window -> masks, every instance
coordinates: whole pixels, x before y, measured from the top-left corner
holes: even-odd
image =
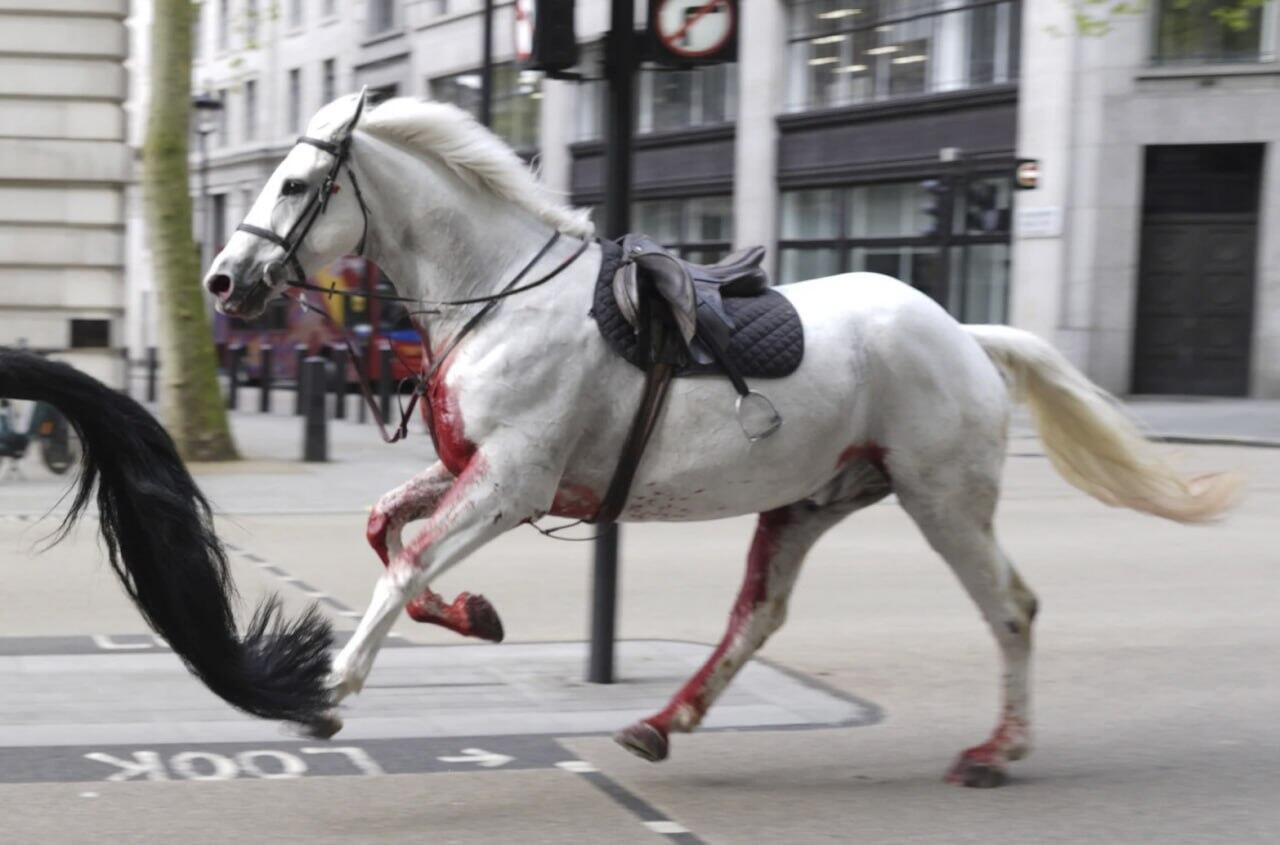
[[[304,4],[303,0],[289,0],[289,14],[288,23],[291,28],[300,28],[304,22]]]
[[[214,147],[221,147],[229,143],[227,110],[228,104],[227,89],[219,89],[215,94],[222,107],[214,111]]]
[[[731,63],[700,67],[690,70],[646,70],[639,74],[637,81],[637,133],[661,132],[731,123],[736,119],[737,91],[737,65]],[[580,93],[576,132],[578,140],[594,140],[602,138],[606,103],[606,88],[603,82],[595,81],[577,86]],[[584,48],[580,66],[588,76],[598,75],[596,68],[600,62],[600,46]]]
[[[258,129],[257,125],[258,95],[257,80],[248,80],[244,82],[243,95],[243,102],[244,108],[243,141],[257,140]]]
[[[244,38],[245,47],[252,50],[258,46],[259,28],[260,15],[258,9],[258,0],[245,0],[244,17],[241,27]]]
[[[322,105],[332,102],[336,97],[337,84],[336,83],[336,59],[326,59],[322,65],[321,104]]]
[[[727,195],[690,198],[636,201],[632,207],[632,229],[650,236],[665,247],[677,251],[684,259],[700,263],[713,263],[726,255],[731,249],[733,237],[733,220],[732,197]]]
[[[110,319],[70,319],[70,348],[106,348],[110,346]]]
[[[335,17],[337,13],[336,0],[323,0],[322,9],[322,18],[330,18]]]
[[[302,111],[302,93],[301,68],[295,68],[288,71],[288,88],[287,109],[288,131],[292,133],[301,131]]]
[[[781,284],[852,271],[867,271],[887,274],[924,291],[964,322],[1003,322],[1006,316],[1009,278],[1009,217],[1011,190],[1009,177],[974,173],[950,178],[951,191],[943,204],[942,231],[929,232],[934,220],[924,211],[934,199],[920,182],[871,183],[844,187],[783,191],[781,198],[779,279]]]
[[[219,193],[210,195],[210,202],[209,213],[211,217],[210,226],[207,233],[211,240],[210,256],[221,250],[226,244],[227,193]]]
[[[368,0],[367,32],[370,36],[380,34],[392,29],[396,24],[396,0]]]
[[[541,98],[541,75],[535,72],[518,70],[511,62],[493,66],[491,103],[493,131],[519,152],[531,153],[538,148]],[[477,70],[435,79],[429,83],[432,99],[455,104],[478,118],[480,113],[481,73]]]
[[[789,7],[789,108],[793,110],[839,106],[1007,83],[1017,80],[1021,0],[957,0],[943,9],[930,0],[881,0],[875,3],[846,0],[793,0]]]
[[[1219,0],[1158,0],[1155,5],[1155,30],[1153,62],[1159,64],[1224,62],[1255,62],[1272,58],[1274,51],[1276,0],[1242,8],[1239,2],[1230,3]]]
[[[229,0],[218,0],[217,41],[217,49],[220,51],[225,51],[229,49],[230,22],[230,13]]]

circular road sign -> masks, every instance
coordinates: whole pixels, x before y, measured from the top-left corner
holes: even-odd
[[[715,53],[728,43],[736,25],[734,17],[734,5],[728,0],[657,0],[658,6],[655,21],[658,37],[666,49],[673,55],[690,58],[704,57]]]

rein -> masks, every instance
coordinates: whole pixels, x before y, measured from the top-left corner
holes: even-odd
[[[336,322],[326,310],[316,307],[300,296],[295,299],[302,308],[318,314],[338,330],[350,357],[355,364],[361,393],[372,414],[384,443],[395,443],[407,437],[409,421],[420,397],[429,404],[426,394],[428,383],[460,342],[503,300],[516,294],[530,290],[549,282],[574,263],[586,250],[591,242],[584,240],[577,249],[546,274],[525,285],[518,285],[562,236],[557,230],[508,283],[495,294],[467,299],[439,301],[425,303],[421,300],[401,297],[390,297],[369,293],[331,290],[306,283],[290,287],[319,291],[323,294],[447,306],[484,303],[484,307],[474,314],[424,372],[413,376],[414,388],[408,406],[401,406],[401,418],[394,432],[389,432],[381,411],[372,394],[366,363],[352,341],[350,332]],[[412,313],[431,313],[428,311],[417,311]]]
[[[580,247],[548,273],[524,286],[518,284],[549,251],[562,235],[556,230],[527,264],[495,294],[462,299],[433,301],[370,292],[340,291],[335,287],[325,288],[309,283],[296,253],[319,217],[326,212],[329,199],[336,190],[338,177],[345,166],[362,214],[362,234],[353,254],[363,256],[369,230],[369,211],[355,174],[349,162],[351,135],[348,131],[341,141],[335,142],[304,136],[298,138],[295,145],[305,143],[330,154],[334,159],[318,189],[309,196],[307,205],[283,237],[268,229],[241,222],[236,229],[269,241],[285,251],[280,261],[268,265],[263,276],[270,283],[272,265],[285,265],[294,277],[284,279],[288,287],[302,291],[316,291],[325,295],[414,304],[420,307],[410,314],[434,313],[433,308],[484,303],[484,307],[474,314],[424,373],[413,375],[414,389],[407,407],[402,406],[400,423],[391,433],[372,394],[365,363],[345,327],[339,325],[326,311],[311,304],[301,294],[294,299],[302,308],[318,314],[338,330],[356,368],[362,396],[372,413],[384,442],[395,443],[407,436],[408,425],[419,397],[425,397],[428,383],[458,345],[503,299],[535,288],[550,281],[571,265],[586,251],[590,241],[585,239]],[[261,278],[254,285],[264,284]]]

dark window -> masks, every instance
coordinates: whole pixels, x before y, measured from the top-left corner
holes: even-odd
[[[327,104],[333,101],[336,97],[337,84],[336,83],[336,59],[326,59],[322,64],[321,105]]]
[[[726,255],[731,249],[733,237],[733,220],[732,197],[727,195],[688,198],[638,201],[632,205],[632,229],[650,236],[667,248],[677,251],[684,259],[700,263],[713,263]]]
[[[397,24],[396,5],[396,0],[369,0],[367,19],[367,34],[376,35],[390,30]]]
[[[70,348],[106,348],[110,346],[110,319],[71,319],[70,324]]]
[[[248,80],[244,82],[243,95],[244,114],[243,137],[244,141],[252,141],[257,139],[257,126],[258,92],[256,80]]]
[[[643,134],[725,124],[735,121],[737,100],[737,64],[731,63],[698,67],[690,70],[645,70],[637,78],[637,132]],[[579,85],[577,140],[594,140],[602,138],[606,98],[604,82],[595,81]],[[599,77],[601,58],[600,45],[593,45],[583,50],[579,70],[589,77]]]
[[[296,132],[301,131],[302,109],[302,91],[301,68],[295,68],[288,71],[288,98],[287,102],[289,131]]]
[[[1263,37],[1265,4],[1252,5],[1220,0],[1157,0],[1156,7],[1157,18],[1153,61],[1158,64],[1214,62],[1254,62],[1262,60],[1269,51]]]
[[[997,323],[1006,320],[1009,278],[1009,219],[1011,188],[1008,177],[976,173],[955,179],[951,219],[938,221],[944,231],[929,231],[936,224],[925,211],[932,198],[920,182],[868,183],[835,188],[783,191],[779,245],[779,283],[788,283],[853,271],[885,273],[923,291],[965,322]]]
[[[853,3],[848,0],[795,0],[789,4],[789,106],[796,110],[844,105],[1009,83],[1017,80],[1021,0],[976,0],[943,4],[927,0],[887,0]]]
[[[541,73],[520,70],[510,62],[493,66],[491,106],[492,110],[492,130],[518,151],[528,153],[537,151],[540,133]],[[480,109],[481,75],[475,70],[435,79],[430,82],[431,95],[436,100],[452,103],[478,117]]]

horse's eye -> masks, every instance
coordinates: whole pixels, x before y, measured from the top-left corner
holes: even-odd
[[[282,195],[287,196],[292,196],[305,193],[307,186],[304,181],[297,179],[286,179],[283,183],[281,191]]]

